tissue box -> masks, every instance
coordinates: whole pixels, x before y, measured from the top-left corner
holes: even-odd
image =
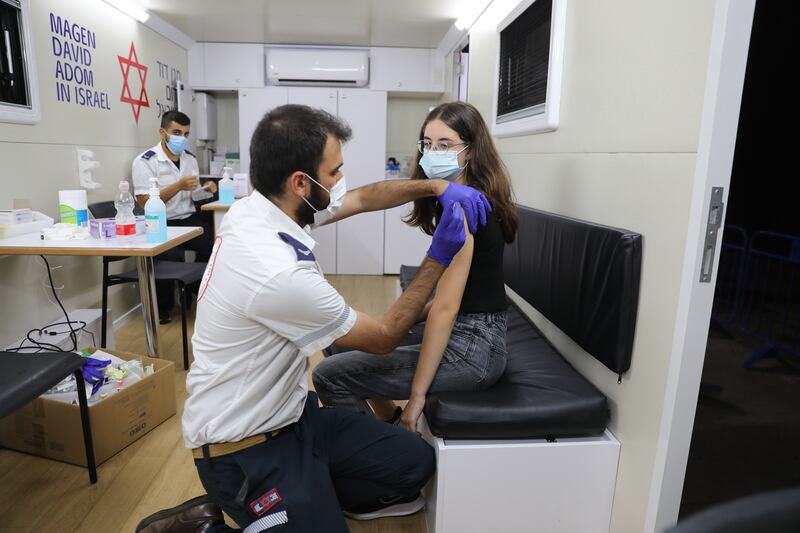
[[[90,234],[92,238],[104,240],[117,237],[116,236],[115,218],[101,218],[99,219],[93,219],[89,221]]]

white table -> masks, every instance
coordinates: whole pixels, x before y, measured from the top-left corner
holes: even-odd
[[[61,241],[41,240],[39,233],[32,233],[0,240],[0,255],[91,256],[112,256],[123,257],[130,256],[135,257],[137,267],[148,354],[152,357],[158,357],[160,350],[158,335],[158,311],[153,262],[153,257],[201,235],[204,230],[200,227],[167,227],[168,238],[166,242],[159,244],[149,244],[141,237],[139,242],[123,243],[116,239],[104,240],[90,239],[78,241]]]
[[[203,211],[213,211],[213,223],[215,236],[218,233],[219,227],[225,214],[226,214],[232,204],[224,204],[216,201],[204,204],[199,208]]]

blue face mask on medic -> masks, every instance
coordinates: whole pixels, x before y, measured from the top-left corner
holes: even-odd
[[[469,147],[466,146],[458,151],[446,150],[448,151],[437,151],[431,150],[424,153],[420,160],[419,164],[422,168],[426,176],[430,179],[437,179],[452,180],[462,173],[466,166],[460,167],[458,163],[458,155]]]
[[[167,147],[172,153],[176,155],[180,155],[185,149],[187,144],[188,139],[186,137],[178,135],[169,135],[169,139],[166,143]]]

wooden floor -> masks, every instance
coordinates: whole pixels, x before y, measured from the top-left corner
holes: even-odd
[[[84,532],[88,533],[131,532],[142,518],[158,510],[171,507],[204,492],[190,454],[184,446],[180,428],[180,418],[186,396],[185,377],[181,361],[181,329],[179,319],[160,328],[162,349],[166,357],[176,363],[176,392],[178,413],[145,436],[101,465],[98,470],[98,483],[90,486],[86,469],[8,450],[0,450],[0,532]],[[378,316],[394,301],[397,281],[395,276],[330,276],[331,282],[355,309]],[[408,517],[381,519],[369,522],[347,521],[353,533],[424,533],[426,529],[423,513]],[[116,349],[143,354],[146,350],[141,317],[124,324],[116,334]],[[312,360],[313,365],[320,359],[317,354]]]

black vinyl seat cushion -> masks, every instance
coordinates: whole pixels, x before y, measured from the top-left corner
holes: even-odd
[[[440,437],[466,439],[535,438],[594,435],[604,432],[609,415],[606,397],[580,374],[554,349],[534,326],[512,305],[508,308],[506,346],[508,352],[506,368],[502,377],[490,388],[480,391],[446,392],[428,395],[425,410],[426,419],[433,434]]]
[[[511,304],[508,309],[506,342],[508,354],[506,370],[500,380],[491,387],[481,391],[447,392],[428,395],[425,410],[425,416],[432,433],[438,437],[464,439],[541,438],[595,435],[604,432],[609,416],[606,397],[579,373],[555,350],[538,330]],[[424,329],[424,322],[414,326],[403,341],[404,345],[420,344]],[[400,273],[401,287],[405,289],[418,271],[416,267],[402,266]]]
[[[516,240],[506,246],[503,262],[506,285],[601,363],[620,376],[630,368],[638,306],[642,243],[642,236],[635,232],[518,206],[518,231]],[[447,392],[428,395],[425,410],[426,419],[433,434],[440,437],[467,439],[538,438],[596,435],[602,433],[609,418],[607,398],[571,366],[548,342],[538,329],[512,304],[508,312],[506,341],[508,356],[506,369],[498,382],[483,391]],[[400,273],[401,288],[406,289],[416,273],[417,267],[402,266]],[[421,342],[423,326],[416,324],[405,340],[405,345]]]
[[[0,418],[7,416],[44,393],[71,374],[75,375],[86,457],[90,483],[94,484],[97,480],[97,473],[85,385],[80,369],[84,362],[84,358],[73,352],[22,353],[0,352]]]
[[[74,353],[53,353],[41,354],[0,352],[0,417],[8,415],[44,393],[81,367],[83,363],[83,357]]]

